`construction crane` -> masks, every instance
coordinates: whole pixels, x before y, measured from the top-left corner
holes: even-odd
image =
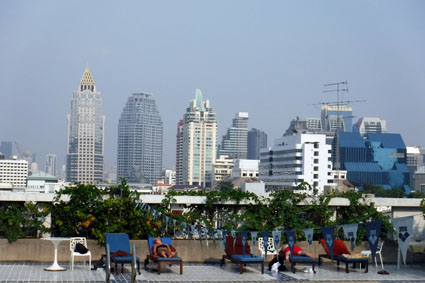
[[[19,156],[18,154],[18,158],[22,158],[22,153],[18,144],[15,140],[14,143],[17,149]]]

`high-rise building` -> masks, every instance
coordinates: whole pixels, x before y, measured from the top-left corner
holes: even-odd
[[[216,115],[213,111],[208,100],[203,101],[201,90],[197,89],[195,99],[191,101],[184,116],[182,128],[183,134],[182,150],[179,157],[182,161],[182,182],[186,185],[201,185],[204,187],[210,187],[212,182],[213,168],[213,164],[216,158],[216,146],[217,128]]]
[[[290,125],[284,134],[284,136],[300,134],[305,133],[318,133],[322,132],[322,128],[321,119],[319,118],[301,118],[297,116],[295,120],[294,118],[290,123]]]
[[[183,127],[184,121],[180,120],[177,125],[176,144],[176,184],[178,185],[182,185],[184,184],[183,173]]]
[[[267,146],[267,134],[259,129],[253,128],[248,132],[248,150],[247,159],[252,159],[259,160],[260,158],[260,149],[262,148],[266,148]]]
[[[265,148],[261,150],[260,155],[261,156],[259,169],[260,173],[260,180],[264,182],[267,191],[270,191],[283,189],[296,190],[299,184],[306,182],[318,189],[321,194],[332,181],[333,177],[330,173],[332,171],[331,152],[331,145],[326,144],[326,134],[297,134],[299,135],[284,136],[276,140],[274,146],[270,148]]]
[[[346,132],[352,132],[352,108],[350,107],[338,105],[334,106],[328,105],[323,105],[321,111],[321,123],[322,131],[328,131],[333,132],[337,130],[337,129]]]
[[[151,184],[156,183],[161,178],[162,172],[163,129],[163,124],[156,104],[151,94],[141,93],[136,93],[129,97],[121,115],[118,126],[118,178],[125,177],[129,183],[140,183]]]
[[[12,156],[12,142],[10,141],[1,141],[0,146],[0,153],[2,153],[4,155],[5,159],[10,159]]]
[[[234,159],[246,159],[248,150],[248,112],[239,112],[235,114],[235,117],[232,122],[232,126],[227,129],[227,133],[223,136],[221,148],[219,152],[220,155],[226,155]]]
[[[401,188],[410,194],[410,182],[409,171],[406,162],[406,147],[400,134],[388,134],[372,133],[362,136],[358,133],[354,132],[350,133],[338,132],[339,144],[339,158],[341,169],[347,171],[347,179],[355,185],[361,186],[367,184],[377,185],[386,188]]]
[[[71,114],[67,116],[68,126],[67,156],[66,177],[68,182],[77,182],[85,184],[101,182],[103,178],[104,140],[104,130],[105,118],[102,114],[102,99],[100,93],[96,90],[96,86],[88,66],[86,66],[77,91],[73,91],[73,97],[71,103]]]
[[[387,121],[377,117],[363,117],[358,120],[353,126],[353,132],[358,132],[362,135],[366,134],[367,133],[386,133],[387,131],[386,122]]]
[[[57,156],[53,154],[47,154],[45,158],[45,172],[50,175],[55,176],[57,176]]]

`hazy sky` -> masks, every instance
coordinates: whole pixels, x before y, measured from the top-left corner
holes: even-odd
[[[269,145],[284,132],[294,117],[320,117],[320,107],[311,104],[327,101],[335,101],[335,94],[323,94],[323,84],[348,80],[349,92],[344,99],[368,101],[352,104],[354,120],[364,116],[377,116],[387,120],[388,132],[401,133],[407,145],[425,145],[425,1],[177,1],[33,1],[1,0],[0,5],[0,140],[17,141],[22,151],[29,149],[37,154],[37,161],[43,166],[45,154],[57,154],[60,165],[65,161],[67,130],[66,115],[70,113],[72,94],[77,88],[86,64],[90,66],[96,85],[103,98],[103,112],[106,117],[105,138],[105,164],[107,169],[116,163],[117,131],[118,120],[128,96],[136,92],[153,93],[164,123],[164,166],[174,167],[176,126],[195,94],[196,87],[201,89],[205,99],[209,99],[217,115],[219,126],[219,142],[235,113],[241,111],[250,112],[249,126],[264,130],[269,135]]]

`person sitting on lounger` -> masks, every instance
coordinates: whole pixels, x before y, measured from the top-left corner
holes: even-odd
[[[315,258],[315,255],[308,253],[304,252],[299,246],[295,245],[294,246],[293,251],[293,255],[296,256],[305,256],[313,258]],[[282,247],[284,251],[285,261],[286,262],[290,263],[289,259],[291,252],[290,248],[288,244],[286,244]]]
[[[152,248],[152,255],[154,256],[168,258],[172,257],[176,257],[177,255],[175,248],[167,244],[163,243],[162,242],[160,238],[155,238],[154,240],[154,244]]]
[[[290,248],[288,244],[283,244],[279,247],[278,251],[278,255],[275,255],[269,264],[269,270],[271,270],[272,265],[277,262],[278,262],[278,260],[281,265],[279,271],[286,271],[286,269],[283,264],[283,261],[290,263],[289,258],[291,254]],[[307,256],[315,259],[315,255],[313,255],[309,253],[304,252],[299,246],[295,245],[294,244],[293,254],[296,256]]]

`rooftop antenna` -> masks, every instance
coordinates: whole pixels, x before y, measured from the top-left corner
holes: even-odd
[[[346,102],[339,98],[344,96],[343,95],[344,93],[348,93],[348,85],[347,81],[343,82],[340,82],[325,84],[324,87],[329,89],[323,91],[323,93],[336,93],[337,99],[336,103],[337,119],[336,127],[334,129],[334,137],[335,151],[335,155],[334,170],[337,171],[338,179],[339,177],[339,171],[341,167],[340,164],[339,147],[339,143],[338,132],[340,131],[341,125],[341,120],[340,113],[342,104]]]

